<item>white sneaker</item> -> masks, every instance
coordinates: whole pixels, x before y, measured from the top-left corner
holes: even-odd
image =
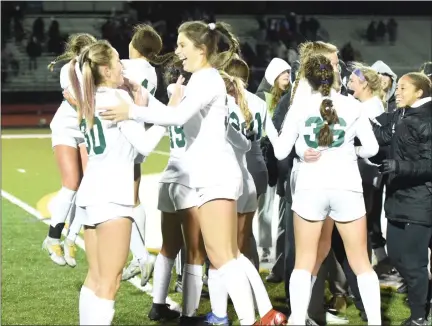
[[[127,268],[124,268],[122,276],[122,281],[126,281],[132,278],[137,275],[141,272],[140,267],[138,260],[132,260]]]
[[[62,246],[64,251],[64,258],[67,264],[71,267],[75,267],[77,263],[76,262],[76,253],[77,249],[75,243],[67,239],[66,238],[64,242],[62,242]]]
[[[334,315],[329,312],[326,312],[326,323],[330,325],[344,325],[349,323],[349,321],[347,318],[341,317]]]
[[[153,272],[156,259],[156,256],[149,254],[148,259],[140,264],[141,276],[141,286],[145,286],[147,284],[151,277]]]
[[[62,266],[66,265],[66,262],[63,256],[63,251],[59,240],[50,240],[49,237],[46,237],[42,245],[42,249],[48,251],[49,254],[52,261],[58,265]]]

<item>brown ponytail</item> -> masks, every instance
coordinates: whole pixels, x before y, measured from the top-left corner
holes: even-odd
[[[246,127],[248,130],[252,121],[252,115],[247,102],[244,90],[244,84],[242,80],[238,77],[234,77],[229,75],[224,71],[220,71],[221,76],[225,83],[227,91],[227,93],[235,98],[237,104],[240,108],[246,123]]]

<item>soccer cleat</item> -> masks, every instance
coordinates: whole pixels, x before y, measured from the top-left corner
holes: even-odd
[[[288,323],[287,318],[284,314],[273,309],[272,309],[267,313],[258,321],[253,325],[287,325]]]
[[[212,311],[205,316],[205,321],[203,322],[207,325],[227,325],[225,326],[231,325],[227,316],[221,318],[216,316]]]
[[[177,311],[169,309],[169,305],[165,304],[157,304],[153,303],[150,311],[148,315],[148,318],[153,321],[166,320],[170,320],[178,318],[181,314]]]
[[[329,312],[326,312],[326,324],[329,325],[344,325],[349,323],[349,321],[348,319],[344,317],[340,317],[333,314]]]
[[[69,265],[71,267],[75,267],[77,263],[76,262],[76,255],[77,249],[75,243],[67,239],[62,243],[62,245],[64,253],[64,258],[68,266]]]
[[[44,241],[42,245],[42,249],[46,250],[49,254],[52,261],[58,265],[62,266],[66,265],[66,262],[63,255],[63,251],[60,243],[59,240],[51,240],[47,237]]]
[[[139,260],[132,260],[129,265],[128,267],[123,270],[122,279],[122,281],[126,281],[132,278],[137,275],[141,272],[140,265],[138,261]]]
[[[148,255],[148,259],[145,261],[139,264],[140,269],[141,273],[141,286],[145,286],[147,284],[151,277],[153,272],[156,258],[156,256],[152,255]]]

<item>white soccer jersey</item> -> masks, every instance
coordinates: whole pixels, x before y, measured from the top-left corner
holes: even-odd
[[[320,108],[323,98],[319,93],[314,93],[307,97],[298,98],[288,112],[280,137],[273,143],[275,155],[280,161],[289,155],[296,141],[305,143],[300,147],[308,147],[321,151],[321,158],[316,162],[308,163],[304,162],[300,163],[296,184],[296,191],[300,189],[341,189],[362,192],[362,183],[357,163],[357,157],[353,142],[356,135],[363,144],[357,154],[366,158],[375,155],[378,151],[378,144],[373,133],[369,120],[362,112],[359,103],[332,90],[331,98],[339,118],[339,123],[331,126],[334,137],[333,143],[328,147],[320,147],[317,140],[320,130],[324,123],[320,113]]]
[[[177,107],[167,107],[151,96],[147,107],[131,106],[131,117],[145,122],[168,126],[183,126],[183,130],[186,137],[186,150],[181,164],[185,166],[185,170],[191,173],[181,178],[177,182],[192,188],[197,188],[223,185],[227,183],[232,183],[234,179],[241,180],[241,173],[233,149],[227,138],[227,130],[225,126],[225,120],[228,113],[226,86],[218,71],[213,68],[199,70],[191,76],[182,101]]]
[[[370,184],[376,184],[377,180],[379,179],[379,175],[378,166],[372,163],[366,158],[365,159],[359,158],[358,163],[363,183]],[[370,120],[374,119],[385,112],[383,103],[378,96],[375,96],[361,103],[362,113],[366,115]]]
[[[136,59],[125,59],[121,60],[124,70],[123,74],[127,78],[141,85],[149,91],[153,95],[155,94],[157,86],[157,76],[155,68],[146,60],[142,58],[138,58]]]
[[[154,95],[156,91],[157,85],[157,76],[155,68],[146,60],[142,58],[138,58],[134,59],[125,59],[121,60],[123,67],[123,75],[132,81],[141,85],[148,90],[150,94]],[[145,161],[145,157],[141,155],[138,155],[135,161],[136,164],[139,164]]]
[[[270,140],[270,141],[278,136],[278,133],[274,126],[268,111],[266,102],[254,94],[246,90],[245,94],[248,105],[253,117],[253,121],[251,127],[251,133],[253,134],[250,138],[252,142],[250,151],[246,155],[249,171],[254,172],[259,172],[266,169],[266,167],[260,146],[260,142],[264,132],[266,133]]]
[[[243,180],[248,179],[253,179],[247,169],[246,154],[251,148],[251,142],[250,138],[256,135],[255,134],[251,134],[246,126],[246,122],[240,108],[236,103],[234,98],[232,96],[228,96],[228,106],[229,112],[227,129],[228,127],[228,141],[232,144],[237,160],[242,172]]]
[[[101,87],[97,90],[95,99],[96,105],[96,113],[94,119],[94,126],[89,130],[84,119],[79,126],[84,134],[88,153],[88,164],[77,194],[77,205],[82,207],[110,203],[125,205],[134,205],[134,161],[138,153],[147,156],[156,146],[162,138],[166,128],[155,125],[146,131],[142,125],[132,120],[128,120],[115,124],[103,119],[98,115],[104,111],[97,108],[103,108],[118,102],[116,93],[129,102],[134,103],[126,91]]]
[[[54,136],[65,136],[73,138],[77,138],[82,139],[83,135],[79,128],[77,111],[66,101],[64,100],[59,107],[56,112],[50,124],[51,130]],[[71,92],[69,73],[70,61],[61,68],[60,75],[60,85],[62,89],[70,88],[69,89]]]
[[[168,129],[170,141],[170,156],[166,167],[162,175],[160,182],[165,183],[177,183],[178,181],[187,177],[188,173],[185,169],[185,166],[179,163],[185,152],[186,148],[186,137],[182,126],[169,126]],[[167,89],[168,96],[170,99],[173,89],[174,85],[170,84]]]

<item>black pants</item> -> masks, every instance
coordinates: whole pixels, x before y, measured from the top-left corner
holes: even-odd
[[[417,224],[396,222],[388,220],[387,231],[387,243],[388,255],[392,263],[397,269],[406,282],[408,289],[408,298],[412,319],[425,318],[429,282],[428,275],[428,250],[432,234],[432,227]]]
[[[285,265],[285,253],[286,231],[285,233],[286,227],[286,209],[291,210],[291,203],[288,203],[286,197],[280,197],[279,206],[279,216],[278,231],[276,243],[276,261],[272,269],[272,273],[278,277],[283,278]]]
[[[367,216],[367,220],[368,232],[370,237],[372,249],[382,248],[386,245],[386,241],[382,235],[381,224],[381,219],[383,204],[383,198],[384,182],[381,182],[380,188],[375,188],[371,189],[371,199],[370,208]]]

